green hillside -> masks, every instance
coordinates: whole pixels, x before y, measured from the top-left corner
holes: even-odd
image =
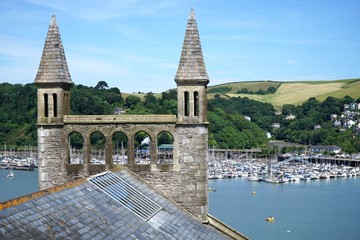
[[[248,97],[248,98],[272,104],[276,108],[280,108],[285,104],[299,105],[308,100],[309,98],[314,97],[320,101],[324,100],[329,96],[340,98],[348,95],[355,99],[360,98],[360,79],[342,79],[344,80],[328,81],[308,81],[286,82],[263,81],[228,83],[209,87],[209,99],[213,98],[217,94],[221,94],[222,97]],[[261,90],[265,91],[270,87],[276,88],[276,92],[274,94],[254,94],[258,91]],[[240,90],[245,88],[255,93],[253,94],[247,94],[239,93]]]

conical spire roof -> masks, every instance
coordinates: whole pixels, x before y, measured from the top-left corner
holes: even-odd
[[[203,56],[200,39],[198,31],[197,24],[194,13],[194,9],[191,9],[187,24],[185,36],[180,60],[175,79],[177,83],[181,81],[191,81],[193,80],[198,82],[203,81],[207,83],[209,82],[209,78],[206,69],[204,61]]]
[[[68,68],[64,51],[60,35],[59,28],[57,24],[55,16],[52,16],[47,35],[39,67],[35,81],[35,83],[67,83],[72,84],[71,77]]]

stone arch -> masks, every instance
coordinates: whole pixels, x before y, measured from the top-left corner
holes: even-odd
[[[68,164],[83,164],[84,162],[83,152],[84,144],[84,137],[77,131],[73,131],[68,134],[69,152]]]
[[[174,142],[174,138],[172,134],[165,130],[160,132],[157,136],[157,163],[162,164],[173,164],[174,160],[173,151]]]
[[[106,138],[104,134],[102,132],[98,131],[95,131],[90,134],[90,164],[100,165],[104,165],[105,163],[106,156],[105,152]]]
[[[136,132],[134,136],[134,145],[135,163],[138,164],[150,164],[151,162],[151,145],[152,141],[151,136],[149,133],[144,130],[143,130]]]
[[[120,131],[117,131],[113,133],[112,138],[112,164],[128,164],[128,152],[129,154],[128,147],[129,141],[128,137],[124,132]]]

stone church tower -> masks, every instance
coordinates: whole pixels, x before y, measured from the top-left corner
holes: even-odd
[[[207,195],[207,161],[208,139],[207,104],[207,86],[209,79],[205,66],[202,51],[196,20],[192,9],[188,19],[179,65],[174,79],[177,85],[178,115],[70,115],[70,89],[72,82],[68,68],[58,26],[54,16],[50,23],[37,75],[35,81],[38,88],[38,116],[37,120],[38,132],[39,182],[40,190],[61,184],[74,179],[88,176],[113,169],[114,165],[113,159],[114,155],[112,137],[117,131],[125,134],[128,139],[127,150],[127,162],[124,167],[136,173],[155,188],[175,201],[195,216],[201,221],[207,221],[208,200]],[[151,153],[148,164],[138,164],[136,160],[135,135],[141,131],[147,132],[151,140],[150,149]],[[99,165],[92,164],[90,154],[90,137],[95,132],[100,132],[105,138],[105,162]],[[171,163],[161,163],[158,159],[158,144],[155,139],[164,131],[173,136],[173,158]],[[69,135],[74,132],[80,134],[83,139],[83,162],[75,164],[70,163]]]

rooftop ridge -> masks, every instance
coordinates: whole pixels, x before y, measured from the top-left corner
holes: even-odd
[[[209,82],[209,78],[206,69],[204,61],[203,56],[199,34],[196,20],[194,12],[194,9],[191,9],[188,19],[184,40],[181,55],[179,64],[175,78],[175,82],[182,81],[189,81],[193,80],[197,82],[200,81]]]
[[[59,28],[54,14],[51,19],[46,38],[43,50],[42,55],[37,74],[35,79],[35,83],[67,83],[72,84],[71,77],[68,68],[64,50],[63,45],[61,39]]]

